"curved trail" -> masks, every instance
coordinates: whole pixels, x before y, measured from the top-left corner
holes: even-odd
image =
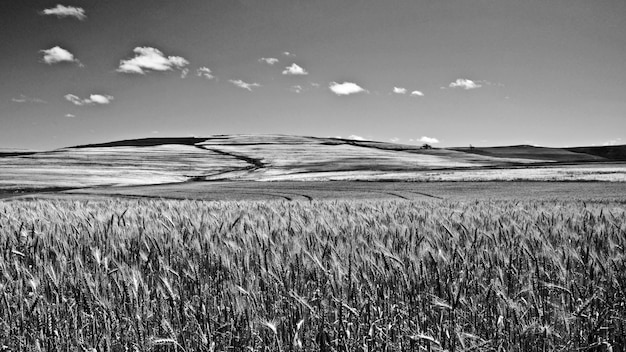
[[[243,155],[227,152],[217,149],[212,148],[208,148],[202,145],[195,146],[200,149],[211,151],[219,154],[232,157],[245,162],[252,166],[248,170],[254,170],[263,168],[267,165],[261,160],[263,159],[258,159],[250,157]]]
[[[407,190],[406,192],[412,193],[420,195],[437,199],[442,200],[446,199],[445,198],[429,194],[421,192]]]

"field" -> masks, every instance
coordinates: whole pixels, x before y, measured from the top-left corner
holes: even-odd
[[[22,151],[0,152],[0,192],[27,192],[44,189],[77,189],[95,187],[139,186],[206,181],[281,181],[514,181],[593,181],[626,182],[626,146],[613,146],[564,149],[521,146],[486,148],[440,148],[424,149],[419,146],[370,141],[300,136],[270,135],[219,135],[200,138],[155,138],[129,140],[64,148],[48,151]]]
[[[626,345],[626,210],[623,202],[563,200],[485,200],[479,201],[380,199],[288,201],[217,201],[93,198],[89,200],[13,200],[0,202],[0,339],[3,349],[41,351],[248,351],[585,351],[623,350]]]
[[[626,337],[626,146],[571,148],[544,148],[528,146],[435,149],[381,142],[294,136],[225,135],[202,138],[169,138],[130,140],[42,151],[0,151],[0,351],[589,351],[625,351]]]

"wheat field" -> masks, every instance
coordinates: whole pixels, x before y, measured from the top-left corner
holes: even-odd
[[[0,202],[0,349],[16,351],[575,351],[625,350],[626,340],[626,210],[623,204],[546,201],[427,202],[382,200],[287,202],[222,202],[112,199],[87,201],[40,200]]]

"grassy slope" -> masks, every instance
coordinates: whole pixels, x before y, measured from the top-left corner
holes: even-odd
[[[577,162],[604,161],[608,159],[599,155],[587,154],[562,148],[556,148],[538,147],[527,145],[519,145],[515,146],[490,147],[458,148],[452,148],[450,149],[474,154],[502,158],[530,158],[548,161],[565,162]]]
[[[619,145],[617,146],[605,146],[589,147],[585,147],[563,148],[569,151],[579,153],[584,153],[588,155],[592,155],[600,157],[611,160],[620,161],[626,161],[626,145]]]
[[[542,163],[604,161],[603,157],[560,149],[519,146],[488,148],[421,149],[417,147],[383,142],[281,135],[219,135],[202,138],[151,138],[87,145],[29,154],[5,154],[0,165],[0,189],[67,187],[86,187],[102,185],[124,185],[177,183],[194,180],[283,180],[456,180],[463,175],[441,175],[442,170],[492,169],[519,167]],[[497,179],[500,171],[492,170],[491,174],[485,176],[479,172],[471,179]],[[608,155],[621,155],[613,149],[597,151]],[[518,172],[506,179],[526,178],[525,174],[517,177]],[[603,170],[605,174],[615,170]],[[426,171],[434,171],[430,177]]]

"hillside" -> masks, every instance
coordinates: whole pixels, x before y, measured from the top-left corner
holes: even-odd
[[[609,161],[608,157],[620,156],[619,149],[594,149],[588,154],[580,152],[588,149],[576,148],[571,150],[525,146],[482,148],[421,149],[417,146],[371,141],[361,141],[345,139],[279,135],[218,135],[201,138],[150,138],[77,146],[42,152],[16,152],[0,153],[0,189],[13,190],[166,184],[175,184],[194,181],[308,181],[353,180],[378,181],[382,180],[409,181],[516,180],[520,179],[541,180],[626,180],[626,171],[622,165],[610,165],[600,170],[589,166]]]
[[[606,161],[611,159],[599,154],[587,153],[581,150],[579,151],[574,148],[567,149],[561,148],[557,148],[539,147],[527,145],[517,145],[515,146],[485,147],[459,148],[451,148],[451,149],[468,153],[499,158],[529,158],[553,162],[578,162],[601,161]]]
[[[599,146],[585,147],[563,148],[566,150],[577,153],[581,153],[595,156],[603,158],[610,160],[619,161],[626,161],[626,145],[617,145],[615,146]]]

